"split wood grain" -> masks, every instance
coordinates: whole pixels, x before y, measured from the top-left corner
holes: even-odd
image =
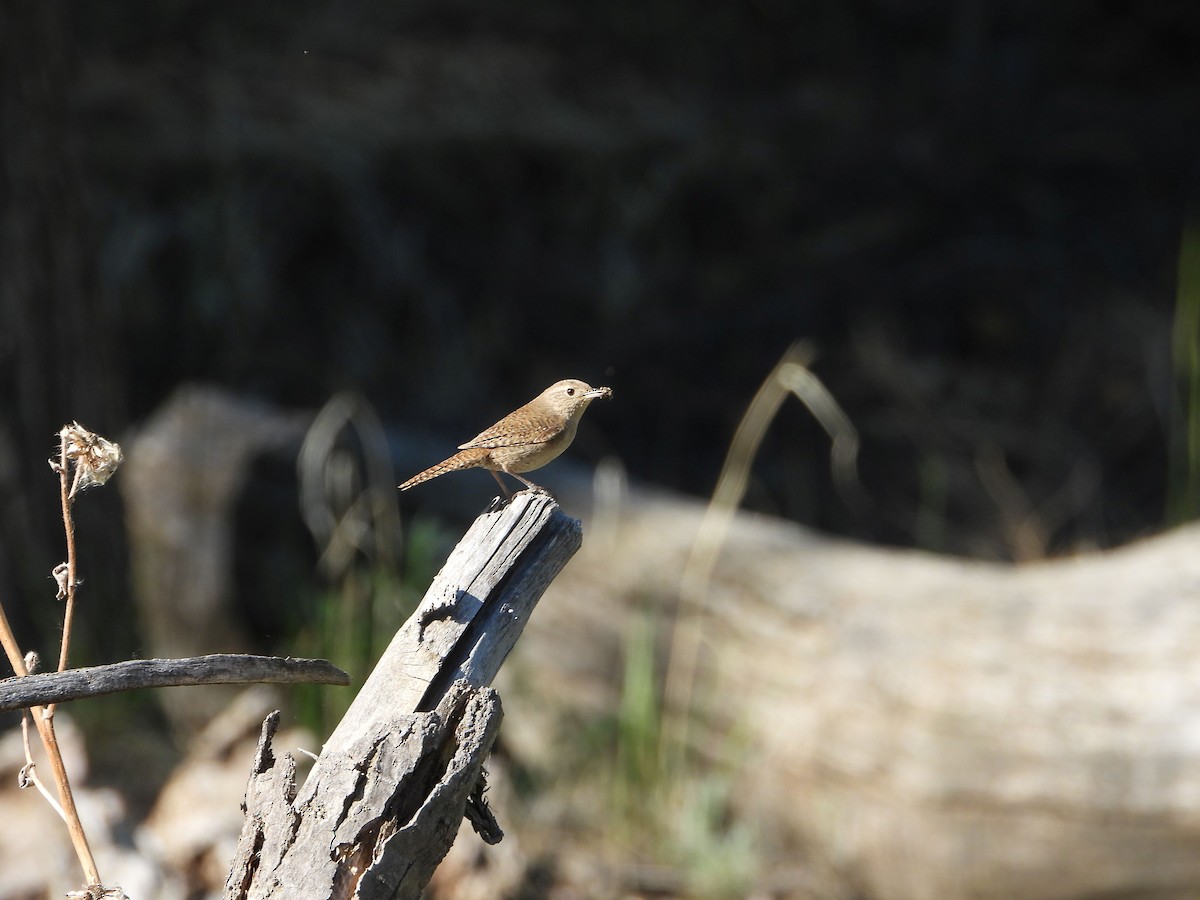
[[[451,845],[470,800],[480,797],[484,763],[498,732],[502,714],[498,694],[488,686],[511,650],[542,593],[582,543],[580,523],[562,514],[552,496],[522,491],[504,506],[481,514],[451,555],[413,616],[400,628],[339,725],[331,735],[302,788],[295,785],[295,764],[289,754],[278,760],[269,744],[278,718],[266,721],[246,796],[243,830],[225,891],[230,900],[361,898],[416,898]]]

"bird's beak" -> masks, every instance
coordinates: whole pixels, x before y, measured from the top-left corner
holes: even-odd
[[[585,392],[584,397],[591,399],[602,398],[610,398],[613,394],[611,387],[597,387]]]

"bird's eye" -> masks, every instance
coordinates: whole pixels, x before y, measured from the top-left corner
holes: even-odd
[[[576,391],[573,387],[568,387],[570,388],[567,388],[566,392],[568,396],[574,396]]]

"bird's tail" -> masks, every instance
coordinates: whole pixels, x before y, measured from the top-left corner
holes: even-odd
[[[422,483],[447,473],[480,466],[485,462],[489,452],[486,448],[471,448],[463,450],[435,465],[417,474],[398,486],[400,491],[404,491]]]

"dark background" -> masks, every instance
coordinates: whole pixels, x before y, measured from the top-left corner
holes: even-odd
[[[63,557],[55,481],[46,466],[58,427],[73,419],[120,441],[182,382],[203,381],[292,408],[316,409],[336,390],[360,391],[390,425],[419,424],[446,434],[448,449],[562,376],[614,386],[615,401],[589,414],[573,454],[585,462],[616,455],[635,478],[702,497],[712,489],[733,429],[755,390],[793,340],[810,339],[821,352],[813,367],[860,431],[863,508],[841,499],[828,469],[828,441],[799,403],[785,404],[757,459],[747,506],[860,539],[989,558],[1020,559],[1113,545],[1194,514],[1183,436],[1198,297],[1177,295],[1187,216],[1197,197],[1200,7],[1193,2],[941,2],[713,3],[390,2],[249,4],[155,1],[114,4],[8,3],[0,13],[0,593],[10,610],[52,594],[47,572]],[[94,594],[121,611],[129,590],[118,493],[106,490],[79,505],[82,563]],[[109,660],[138,649],[93,621],[101,646],[82,651]]]

